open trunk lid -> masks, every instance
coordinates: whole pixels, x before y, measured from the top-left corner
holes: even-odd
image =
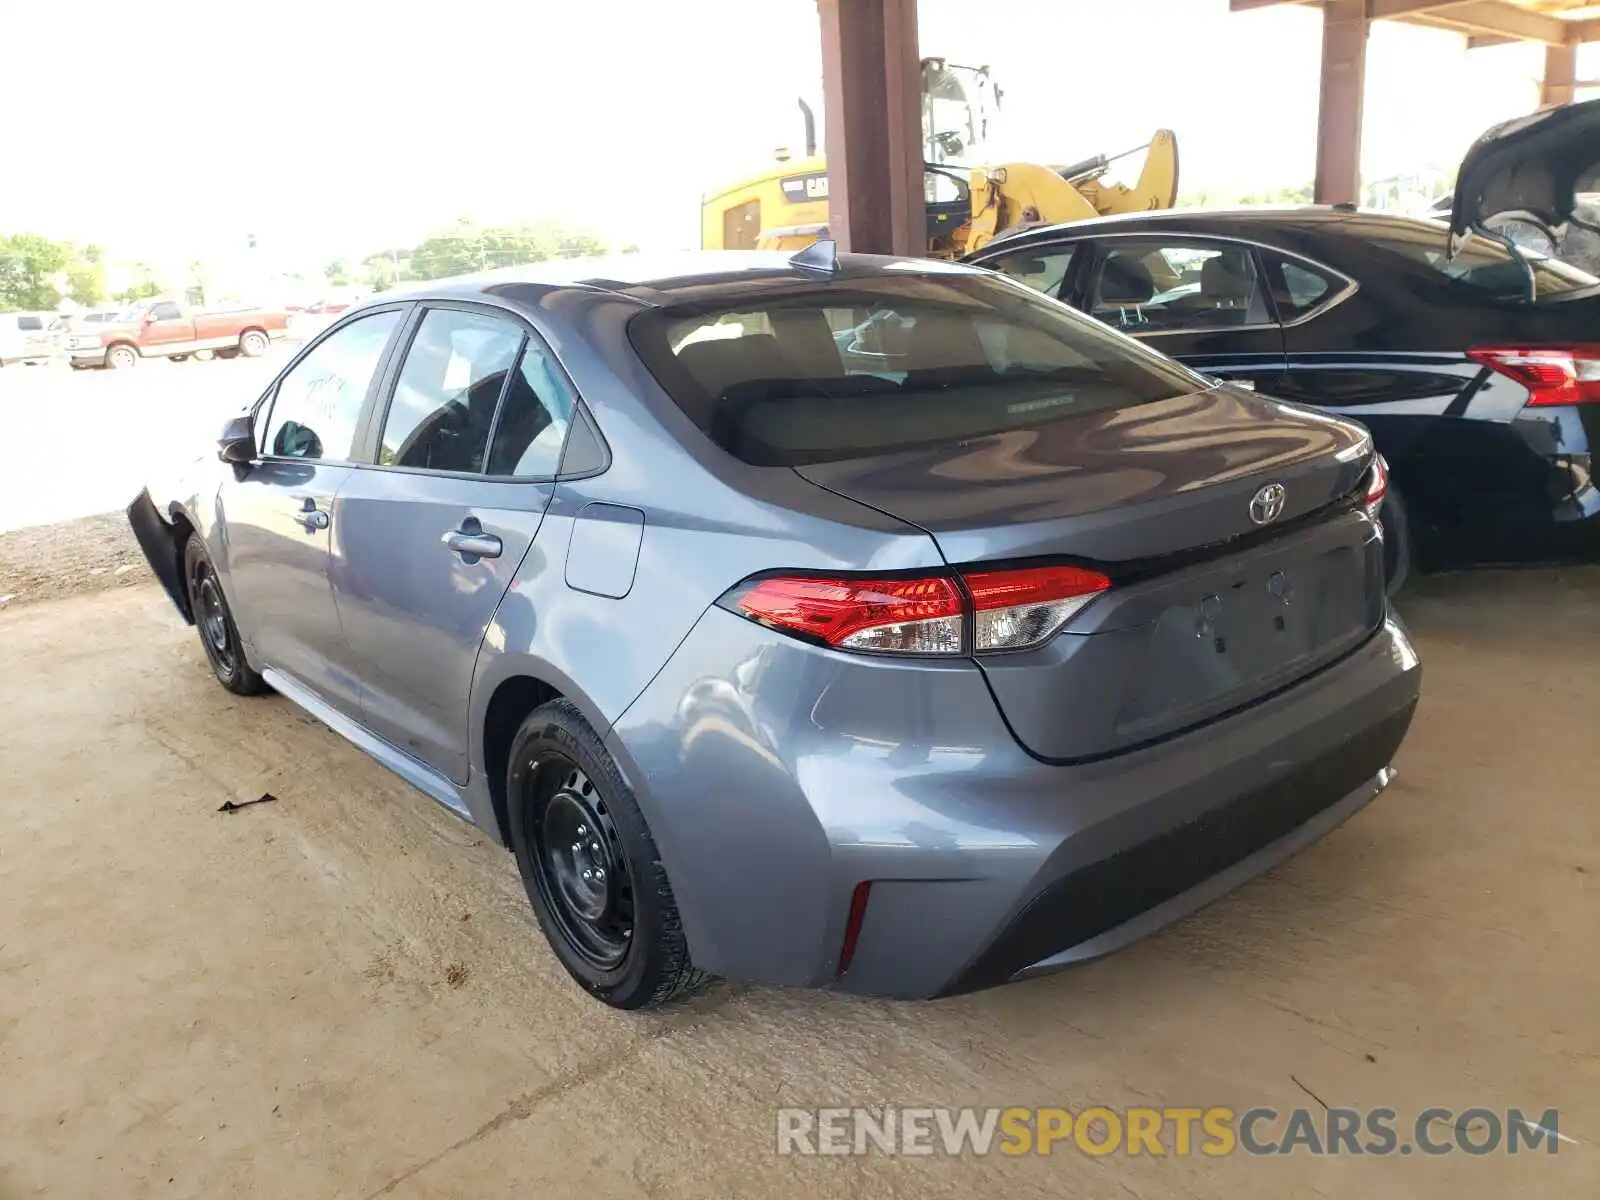
[[[1226,386],[956,443],[794,468],[812,482],[926,529],[954,566],[1063,561],[1093,564],[1111,578],[1113,586],[1077,614],[1058,635],[1034,650],[977,656],[997,701],[1019,740],[1037,756],[1076,761],[1111,754],[1191,728],[1287,686],[1359,645],[1382,621],[1385,609],[1382,549],[1375,525],[1358,504],[1374,457],[1369,436],[1358,426]]]
[[[1590,101],[1538,112],[1493,126],[1474,143],[1460,163],[1450,219],[1452,237],[1460,238],[1473,231],[1485,231],[1494,220],[1529,219],[1555,232],[1574,219],[1581,197],[1600,188],[1600,101]]]

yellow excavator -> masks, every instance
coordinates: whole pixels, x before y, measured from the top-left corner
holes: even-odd
[[[986,160],[991,127],[1003,97],[987,67],[966,67],[931,58],[922,60],[922,110],[928,255],[939,258],[959,258],[1003,235],[1027,228],[1108,214],[1172,208],[1179,180],[1176,135],[1161,129],[1146,144],[1117,155],[1100,155],[1065,167],[1013,161],[991,166]],[[826,232],[829,217],[826,161],[816,153],[815,119],[809,104],[799,101],[805,128],[805,156],[796,160],[780,149],[777,163],[766,171],[704,196],[702,204],[702,247],[709,249],[801,249]],[[1105,179],[1112,163],[1144,151],[1146,160],[1133,187]]]

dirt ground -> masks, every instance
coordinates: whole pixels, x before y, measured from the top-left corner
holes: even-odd
[[[87,592],[101,591],[150,583],[154,579],[123,512],[116,512],[0,533],[0,609]]]
[[[1063,975],[930,1005],[725,985],[659,1017],[613,1014],[582,995],[559,970],[535,928],[509,856],[280,699],[237,700],[213,685],[195,639],[154,586],[12,607],[0,621],[0,1197],[658,1197],[808,1196],[1233,1198],[1592,1197],[1600,1193],[1600,740],[1600,569],[1469,574],[1425,582],[1403,604],[1428,668],[1423,705],[1388,794],[1321,843],[1195,917],[1114,957]],[[1428,1106],[1560,1109],[1560,1153],[1431,1158],[1090,1157],[1059,1145],[1049,1158],[777,1158],[774,1110],[785,1105],[1318,1106],[1391,1106],[1408,1119]],[[268,793],[277,801],[220,814],[219,805]]]

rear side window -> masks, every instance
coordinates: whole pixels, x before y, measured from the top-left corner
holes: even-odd
[[[1130,406],[1198,390],[1206,385],[1184,368],[1012,283],[987,274],[928,273],[805,282],[720,307],[699,305],[692,311],[663,308],[640,314],[628,327],[634,346],[659,382],[692,421],[723,449],[753,465],[789,465],[873,455],[916,446],[1032,429],[1094,410]]]
[[[1286,322],[1302,319],[1333,299],[1343,282],[1332,274],[1305,263],[1263,250],[1262,255],[1264,270],[1280,319]]]
[[[550,353],[535,340],[529,339],[516,372],[512,373],[496,426],[487,469],[490,475],[548,479],[556,474],[576,400]]]
[[[263,453],[273,456],[341,461],[349,459],[360,414],[374,374],[402,314],[393,310],[364,316],[336,330],[316,345],[282,377],[277,387],[265,436],[262,440]]]
[[[24,331],[41,331],[45,328],[42,319],[36,315],[22,315],[17,318],[17,328]]]
[[[1108,238],[1089,282],[1089,309],[1094,316],[1133,334],[1200,331],[1266,324],[1268,319],[1265,295],[1251,252],[1245,247],[1196,242]]]
[[[482,471],[496,410],[522,340],[521,328],[506,320],[481,313],[450,309],[433,309],[426,312],[406,354],[384,424],[378,459],[380,465],[475,473]]]

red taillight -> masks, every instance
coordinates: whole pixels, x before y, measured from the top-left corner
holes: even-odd
[[[1363,503],[1369,514],[1375,517],[1389,491],[1389,469],[1385,458],[1380,454],[1375,456],[1368,477],[1367,488],[1364,496]]]
[[[954,583],[944,576],[896,579],[776,577],[758,580],[737,598],[739,611],[765,624],[818,638],[829,645],[843,648],[906,653],[961,653],[962,602]]]
[[[1476,347],[1466,351],[1469,358],[1525,386],[1529,391],[1528,406],[1561,406],[1600,402],[1600,345],[1578,345],[1563,347]]]
[[[971,598],[971,632],[967,604],[954,578],[946,575],[900,578],[774,576],[751,581],[732,592],[722,603],[770,627],[810,637],[840,649],[893,653],[959,655],[970,649],[979,652],[1021,649],[1039,644],[1057,631],[1070,617],[1111,584],[1100,572],[1069,566],[970,572],[960,578]]]
[[[1033,645],[1047,638],[1094,597],[1111,586],[1109,578],[1098,572],[1069,565],[963,574],[963,579],[972,597],[975,613],[974,648],[978,651],[1016,649]]]

